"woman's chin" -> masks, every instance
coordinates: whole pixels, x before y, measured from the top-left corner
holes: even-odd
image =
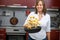
[[[40,10],[38,10],[38,12],[43,12]]]

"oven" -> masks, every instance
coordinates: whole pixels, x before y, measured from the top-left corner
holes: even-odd
[[[7,38],[5,39],[10,40],[26,40],[26,35],[20,35],[22,34],[18,35],[7,35]]]
[[[7,35],[6,39],[9,40],[26,40],[26,32],[25,32],[23,27],[11,27],[6,29],[7,33],[7,34],[6,37]]]

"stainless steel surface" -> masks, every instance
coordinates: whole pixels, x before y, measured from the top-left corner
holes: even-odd
[[[6,32],[18,33],[25,33],[24,28],[22,27],[10,27],[12,28],[8,28],[7,27]]]
[[[21,27],[0,27],[1,28],[6,28],[6,31],[7,35],[25,35],[26,32],[25,31],[23,26]]]
[[[7,35],[25,35],[25,33],[17,33],[7,32]]]
[[[51,27],[51,30],[59,30],[59,28]]]

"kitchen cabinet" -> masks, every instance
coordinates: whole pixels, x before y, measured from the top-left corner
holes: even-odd
[[[15,4],[24,6],[25,4],[26,6],[26,0],[7,0],[7,5],[14,5]]]
[[[59,30],[53,30],[52,28],[51,33],[51,38],[50,36],[51,40],[59,40]]]
[[[26,32],[26,40],[28,40],[28,32]]]
[[[60,3],[59,5],[60,1],[60,0],[44,0],[45,2],[46,8],[60,8]]]
[[[2,28],[0,28],[0,40],[6,40],[6,29]]]
[[[5,7],[7,4],[7,0],[0,0],[0,6]]]
[[[60,1],[60,0],[44,0],[46,8],[60,8],[60,3],[59,5]],[[26,5],[27,3],[28,8],[34,8],[35,4],[36,4],[36,0],[26,0]]]
[[[26,0],[0,0],[0,6],[5,6],[3,7],[7,6],[6,7],[9,5],[10,7],[10,5],[21,6],[26,6]]]
[[[60,0],[52,0],[51,4],[52,2],[51,7],[54,8],[60,8]]]
[[[36,1],[37,0],[26,0],[26,5],[27,3],[28,8],[34,8]]]
[[[0,0],[0,5],[6,5],[7,4],[7,0]]]
[[[36,0],[0,0],[0,6],[11,5],[19,5],[24,6],[28,6],[28,8],[34,8],[36,3]],[[60,0],[44,0],[45,2],[46,8],[60,8]]]

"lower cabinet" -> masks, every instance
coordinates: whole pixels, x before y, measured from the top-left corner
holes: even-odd
[[[51,37],[50,35],[51,40],[59,40],[59,30],[52,29],[51,32]]]
[[[28,40],[28,32],[26,32],[26,40]]]
[[[6,40],[6,29],[4,28],[0,28],[0,40]]]
[[[60,29],[59,31],[59,40],[60,40]]]

